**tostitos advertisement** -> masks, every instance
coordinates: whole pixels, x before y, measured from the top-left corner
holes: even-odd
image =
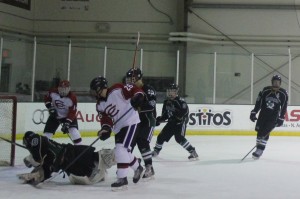
[[[255,123],[251,122],[249,118],[250,112],[254,106],[252,105],[221,105],[199,104],[189,104],[189,121],[187,125],[187,134],[196,135],[245,135],[254,134]],[[49,114],[43,103],[18,103],[17,108],[17,133],[23,133],[29,130],[42,133]],[[79,103],[78,106],[77,118],[80,132],[83,134],[96,135],[96,133],[101,127],[99,118],[96,109],[95,103]],[[285,117],[285,121],[283,126],[274,129],[275,134],[282,135],[300,135],[300,106],[289,106]],[[155,129],[156,135],[162,129],[165,124],[163,122],[161,125],[156,127]],[[160,117],[162,108],[162,104],[157,104],[157,113]],[[60,133],[60,128],[56,131]]]

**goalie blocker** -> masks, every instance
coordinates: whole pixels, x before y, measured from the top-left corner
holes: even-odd
[[[24,162],[27,167],[34,167],[31,173],[19,174],[18,177],[26,183],[37,184],[50,178],[52,173],[62,170],[68,175],[69,179],[72,184],[93,184],[104,180],[105,178],[106,169],[107,169],[116,164],[114,158],[113,150],[109,149],[103,149],[96,152],[94,147],[83,145],[61,144],[47,138],[47,137],[39,135],[31,131],[25,133],[23,139],[23,143],[31,154],[24,158]],[[68,166],[71,162],[87,148],[89,148],[81,157],[70,166]]]

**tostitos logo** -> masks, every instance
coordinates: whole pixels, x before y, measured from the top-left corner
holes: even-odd
[[[199,108],[197,112],[191,112],[189,115],[189,125],[194,126],[224,126],[222,127],[230,126],[232,122],[232,115],[231,111],[227,110],[222,112],[213,111],[213,109],[209,108]]]

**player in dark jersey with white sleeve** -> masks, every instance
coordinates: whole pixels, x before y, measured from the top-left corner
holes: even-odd
[[[250,118],[251,121],[254,122],[257,120],[255,128],[257,132],[256,145],[256,151],[252,153],[253,159],[259,159],[265,149],[269,136],[271,132],[275,127],[279,127],[283,125],[284,120],[287,107],[288,99],[288,95],[286,89],[280,88],[281,84],[281,77],[278,75],[274,75],[271,80],[272,86],[266,86],[263,90],[259,92],[254,109],[251,111]],[[256,118],[256,114],[260,111],[258,118]]]
[[[187,103],[182,99],[178,96],[178,92],[179,88],[176,84],[171,84],[167,89],[167,99],[163,102],[162,115],[156,118],[157,126],[162,122],[168,121],[167,123],[163,128],[157,138],[156,144],[154,148],[153,155],[154,157],[158,155],[162,148],[164,142],[168,142],[174,134],[176,142],[179,144],[191,154],[187,159],[194,160],[198,159],[198,155],[195,149],[185,137],[186,130],[186,126],[188,122],[188,118],[189,110]]]
[[[139,160],[131,153],[131,144],[136,136],[137,129],[140,122],[139,116],[137,110],[141,105],[145,98],[144,92],[139,88],[132,84],[127,84],[117,83],[109,87],[106,78],[100,76],[93,79],[90,84],[90,92],[92,96],[96,97],[97,101],[96,108],[100,118],[101,130],[97,133],[101,140],[105,140],[109,138],[112,131],[115,133],[115,159],[117,163],[117,181],[111,184],[111,187],[113,191],[127,188],[128,183],[127,176],[130,167],[134,170],[133,182],[136,183],[140,180],[143,170]]]
[[[139,115],[141,122],[138,124],[139,126],[136,139],[132,144],[132,150],[134,149],[135,145],[137,145],[145,164],[145,171],[143,177],[144,179],[148,179],[152,178],[155,173],[153,168],[152,161],[152,152],[150,147],[150,143],[152,138],[155,125],[156,121],[156,92],[154,88],[148,84],[144,84],[142,78],[143,75],[141,70],[138,68],[131,68],[126,74],[126,83],[128,84],[132,83],[143,90],[147,98],[142,104],[139,111]]]
[[[59,84],[57,88],[51,89],[49,91],[45,96],[44,101],[45,105],[49,112],[49,116],[46,123],[44,130],[44,135],[48,137],[48,138],[52,138],[60,124],[62,124],[61,132],[65,133],[69,133],[70,136],[74,144],[81,144],[82,139],[80,134],[78,130],[78,124],[76,116],[77,110],[77,98],[74,93],[70,91],[70,82],[66,80],[62,80]]]

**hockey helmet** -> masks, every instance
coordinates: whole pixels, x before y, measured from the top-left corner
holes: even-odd
[[[64,80],[60,81],[60,82],[58,86],[58,92],[60,96],[64,97],[68,95],[70,91],[70,82],[67,80]]]
[[[279,75],[273,75],[273,76],[271,80],[272,86],[276,88],[279,88],[281,84],[281,76]]]
[[[174,83],[172,83],[168,86],[167,91],[167,97],[173,99],[178,96],[179,86]]]
[[[33,138],[33,136],[36,134],[32,131],[29,131],[25,132],[23,139],[23,145],[28,148],[29,147],[31,146],[31,142]]]
[[[138,68],[132,68],[128,70],[126,74],[126,83],[134,83],[142,78],[143,75],[141,70]]]
[[[94,78],[90,83],[90,93],[91,95],[96,97],[97,98],[98,98],[102,91],[104,89],[108,88],[108,83],[107,79],[101,76]]]

